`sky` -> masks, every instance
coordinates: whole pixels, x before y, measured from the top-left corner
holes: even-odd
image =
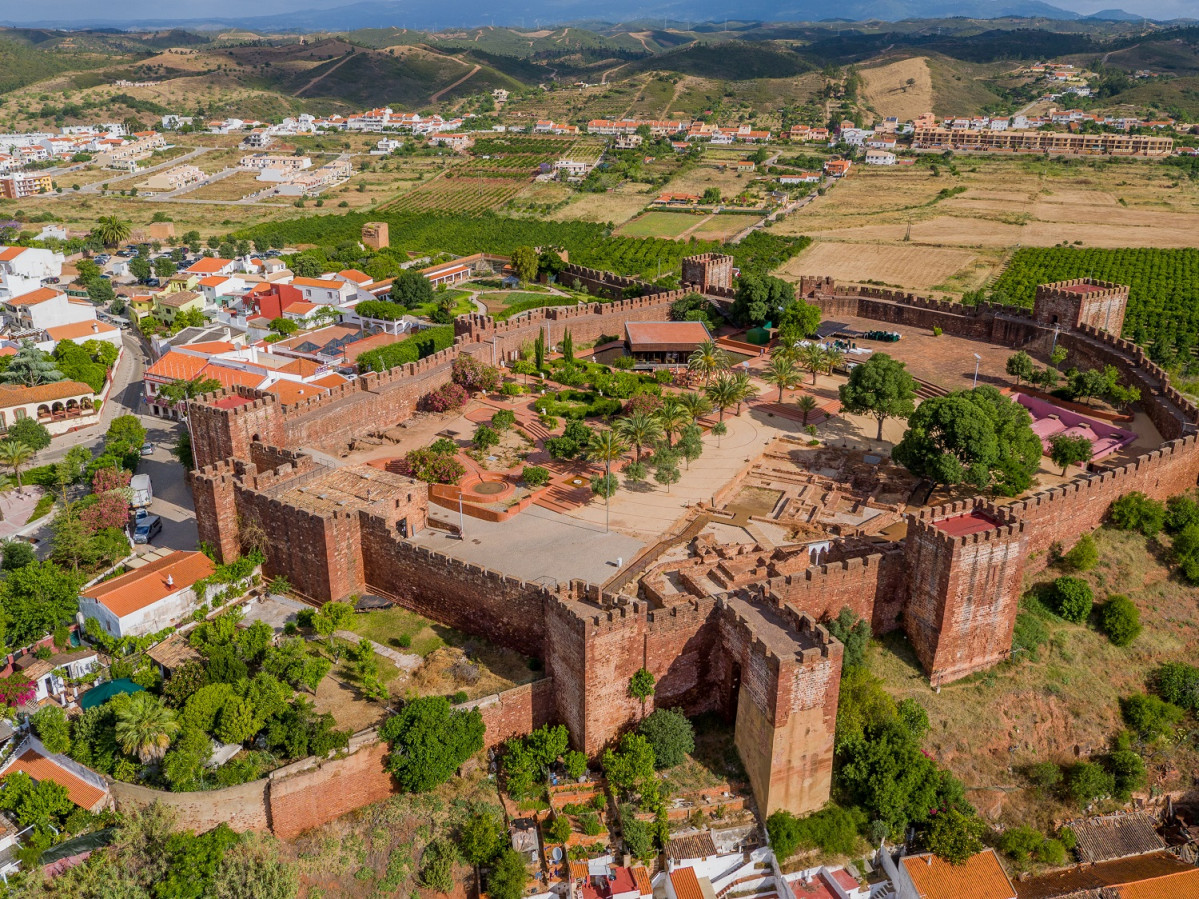
[[[249,4],[242,0],[207,0],[203,3],[184,2],[180,0],[58,0],[0,0],[0,22],[56,22],[67,23],[76,18],[92,22],[102,19],[117,22],[128,22],[150,17],[156,20],[269,15],[295,10],[329,8],[350,4],[355,0],[262,0]],[[1051,4],[1084,14],[1114,7],[1160,19],[1185,16],[1199,18],[1199,0],[1045,0]],[[554,0],[544,0],[540,7],[543,19],[552,17]],[[420,9],[428,0],[413,0],[413,2],[397,2],[396,6]],[[595,7],[596,18],[602,18],[603,3]],[[430,7],[445,9],[447,5],[428,3]]]

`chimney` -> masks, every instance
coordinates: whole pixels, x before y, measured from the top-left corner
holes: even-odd
[[[167,587],[173,587],[174,585],[173,576],[169,573],[166,580]]]
[[[99,333],[98,323],[94,322],[93,321],[92,327],[91,325],[93,333]]]

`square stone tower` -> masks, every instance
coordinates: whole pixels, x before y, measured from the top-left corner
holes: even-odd
[[[707,253],[684,258],[682,264],[681,280],[686,285],[690,285],[705,293],[713,288],[728,290],[732,290],[733,268],[733,256],[715,253]]]
[[[389,246],[389,233],[388,224],[381,222],[371,222],[363,224],[361,241],[366,247],[378,250]]]
[[[1129,286],[1085,278],[1039,285],[1035,291],[1034,318],[1041,324],[1069,329],[1087,326],[1106,331],[1115,336],[1120,336],[1125,315],[1129,292]]]

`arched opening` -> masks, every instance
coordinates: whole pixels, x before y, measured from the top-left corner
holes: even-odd
[[[37,416],[39,419],[51,417],[51,411],[49,407],[44,404],[38,406],[37,411]]]

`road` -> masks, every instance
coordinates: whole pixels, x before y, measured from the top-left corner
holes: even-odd
[[[61,194],[53,193],[45,195],[50,198],[77,196],[81,194],[96,194],[100,193],[105,184],[111,189],[122,189],[115,186],[126,180],[135,179],[141,179],[160,170],[188,163],[194,159],[214,149],[210,147],[197,147],[188,153],[170,160],[130,173],[114,172],[112,178],[102,180],[82,187],[77,191],[65,191]],[[51,172],[58,180],[75,168],[74,167],[63,170]]]
[[[140,341],[127,331],[123,336],[125,353],[114,375],[114,384],[108,400],[102,408],[100,423],[54,439],[52,446],[38,455],[33,464],[40,465],[61,460],[72,446],[85,446],[95,455],[101,451],[105,432],[113,419],[121,415],[135,414],[147,430],[147,441],[154,444],[154,451],[140,461],[136,472],[148,474],[152,481],[154,497],[149,511],[162,519],[163,529],[149,548],[195,550],[199,545],[193,502],[184,467],[170,453],[184,429],[184,424],[142,414],[142,379],[147,359]],[[33,534],[42,541],[49,533]],[[138,552],[148,548],[138,546]]]

